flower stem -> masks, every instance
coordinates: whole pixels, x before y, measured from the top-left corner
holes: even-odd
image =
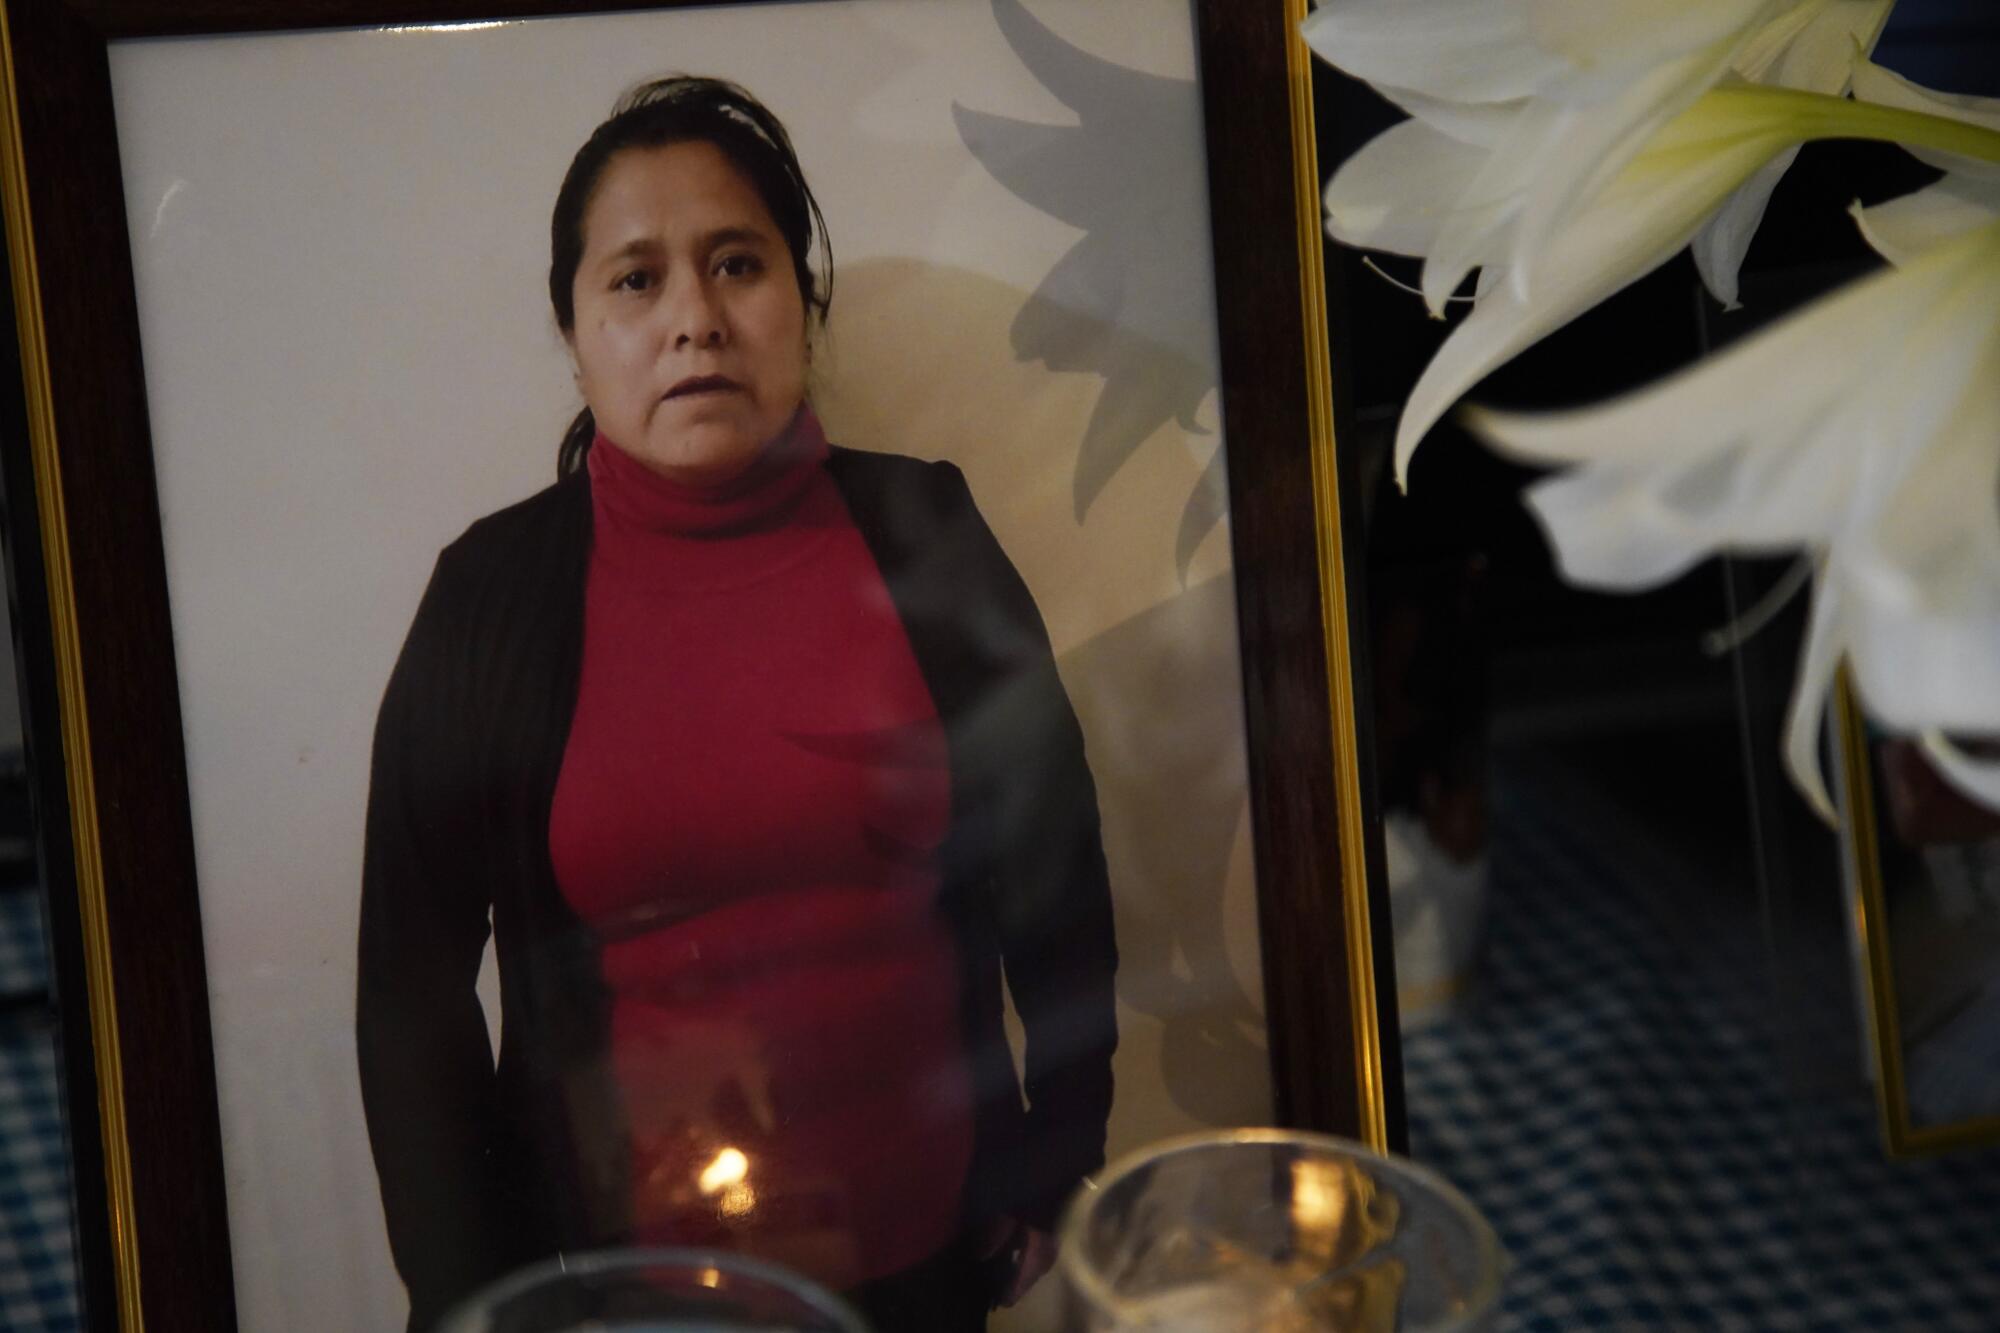
[[[1703,96],[1715,109],[1729,115],[1777,116],[1787,120],[1808,139],[1842,138],[1886,141],[2000,164],[2000,130],[1959,119],[1836,96],[1784,88],[1754,86],[1713,89]]]

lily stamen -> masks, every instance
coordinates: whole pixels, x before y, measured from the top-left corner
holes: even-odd
[[[1765,629],[1802,590],[1809,586],[1816,564],[1811,556],[1802,556],[1795,560],[1772,586],[1761,594],[1752,606],[1723,625],[1701,635],[1701,652],[1710,657],[1719,657],[1739,647]]]
[[[1362,260],[1363,266],[1393,287],[1410,295],[1423,299],[1425,295],[1421,288],[1403,281],[1390,274],[1377,263],[1372,256],[1363,255]],[[1477,299],[1472,295],[1454,294],[1447,298],[1448,302],[1470,304]]]

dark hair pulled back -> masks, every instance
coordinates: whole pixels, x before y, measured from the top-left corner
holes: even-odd
[[[787,244],[804,307],[823,324],[831,303],[832,257],[822,212],[805,178],[787,132],[775,115],[744,89],[723,79],[673,74],[627,90],[573,158],[558,193],[552,215],[549,291],[558,326],[566,337],[574,333],[574,280],[584,251],[583,220],[596,188],[612,159],[622,151],[694,141],[713,143],[752,184]],[[597,430],[588,406],[569,425],[558,449],[557,474],[564,477],[580,468]],[[817,275],[810,263],[815,236],[822,259]]]

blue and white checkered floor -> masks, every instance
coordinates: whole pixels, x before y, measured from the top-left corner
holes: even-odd
[[[12,1333],[71,1333],[79,1327],[66,1144],[58,1087],[54,1030],[46,1005],[30,1005],[0,1014],[0,1328]],[[0,893],[0,997],[44,994],[48,983],[38,900],[32,889]]]
[[[1486,1212],[1512,1256],[1501,1330],[1601,1328],[1716,1330],[1912,1330],[1992,1333],[2000,1322],[2000,1158],[1992,1154],[1893,1163],[1884,1157],[1871,1103],[1859,1089],[1851,1106],[1800,1108],[1778,1078],[1753,967],[1733,996],[1677,955],[1645,904],[1674,901],[1674,885],[1657,882],[1670,860],[1597,839],[1564,790],[1517,777],[1496,789],[1488,938],[1476,999],[1443,1025],[1405,1039],[1412,1155],[1454,1180]]]
[[[65,1140],[58,1098],[53,1037],[45,1022],[0,1019],[0,1327],[12,1333],[73,1333],[78,1325]]]

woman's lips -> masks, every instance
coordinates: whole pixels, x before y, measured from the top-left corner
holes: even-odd
[[[663,397],[669,400],[695,395],[734,392],[742,387],[727,377],[716,375],[690,377],[674,384]]]

